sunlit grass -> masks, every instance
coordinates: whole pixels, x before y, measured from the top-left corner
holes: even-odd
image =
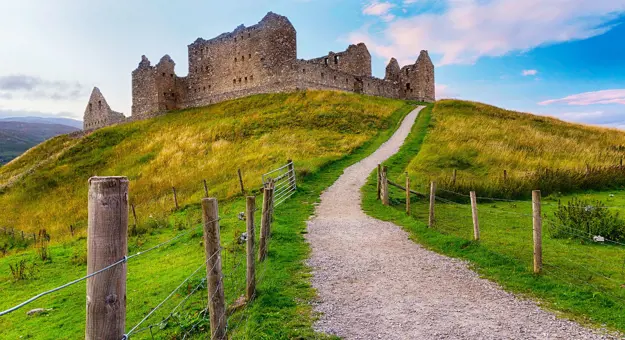
[[[314,172],[325,164],[348,154],[380,131],[389,128],[391,114],[406,104],[402,101],[327,91],[307,91],[288,94],[258,95],[205,107],[173,112],[158,118],[105,128],[79,139],[73,140],[66,137],[58,137],[35,148],[15,161],[0,169],[0,187],[9,186],[0,195],[0,204],[3,208],[0,224],[33,233],[44,226],[52,235],[53,241],[67,237],[70,223],[78,228],[79,235],[83,235],[86,225],[87,179],[92,176],[121,175],[130,178],[130,200],[135,206],[140,219],[145,219],[150,215],[163,217],[173,209],[172,187],[176,187],[180,206],[198,201],[204,194],[203,179],[207,180],[210,195],[227,200],[241,193],[236,176],[237,169],[241,168],[244,182],[248,189],[258,188],[261,183],[261,174],[291,159],[295,162],[297,171],[304,174]]]

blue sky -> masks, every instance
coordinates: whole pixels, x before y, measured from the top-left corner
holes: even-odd
[[[289,17],[298,32],[298,58],[310,58],[345,49],[349,43],[365,42],[372,54],[374,76],[383,77],[385,65],[392,55],[402,64],[414,62],[421,48],[428,50],[436,66],[437,98],[451,97],[479,101],[510,109],[554,116],[571,121],[625,128],[625,0],[303,0],[175,1],[168,0],[132,1],[113,0],[96,2],[72,0],[41,1],[29,0],[0,0],[0,116],[23,115],[56,115],[81,119],[92,86],[99,86],[113,109],[129,114],[131,103],[131,74],[143,53],[155,63],[166,53],[175,59],[177,75],[187,75],[187,46],[198,37],[209,38],[234,29],[238,24],[254,25],[270,10]]]

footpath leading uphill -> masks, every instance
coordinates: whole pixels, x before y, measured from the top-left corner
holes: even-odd
[[[317,330],[350,339],[606,339],[611,337],[585,328],[574,322],[556,318],[555,314],[542,310],[532,301],[520,299],[504,291],[494,283],[480,278],[464,262],[446,257],[425,249],[409,240],[408,234],[396,225],[369,217],[361,209],[361,189],[367,177],[376,166],[397,152],[407,136],[422,106],[408,115],[393,136],[374,153],[360,162],[346,169],[343,175],[321,195],[321,202],[313,219],[309,222],[307,238],[312,248],[312,255],[309,262],[313,269],[313,286],[317,289],[320,300],[315,310],[323,314],[315,326]]]

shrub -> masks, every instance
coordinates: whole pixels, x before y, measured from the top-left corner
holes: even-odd
[[[36,275],[36,264],[32,263],[33,264],[28,264],[28,260],[23,259],[14,264],[9,263],[10,270],[13,277],[15,281],[25,280],[34,278]]]
[[[554,213],[554,220],[548,221],[550,235],[554,238],[562,238],[586,240],[591,239],[595,236],[601,236],[607,239],[620,242],[625,240],[625,223],[619,216],[618,212],[612,212],[600,201],[593,202],[574,198],[566,204],[563,204],[559,201],[557,210]]]

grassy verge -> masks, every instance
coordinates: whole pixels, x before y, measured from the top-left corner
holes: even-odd
[[[507,290],[526,296],[539,299],[542,305],[579,321],[596,325],[606,325],[611,329],[625,330],[625,304],[623,260],[625,253],[624,247],[615,245],[591,244],[577,240],[564,240],[552,239],[545,230],[543,244],[545,268],[543,275],[534,275],[531,270],[532,256],[532,237],[531,202],[483,202],[479,204],[481,238],[479,242],[472,241],[472,226],[470,206],[462,204],[436,202],[437,227],[431,229],[426,227],[428,204],[425,200],[413,201],[411,215],[406,215],[404,193],[391,188],[391,207],[383,206],[376,198],[375,177],[373,173],[363,189],[363,209],[371,216],[398,224],[410,233],[413,240],[434,251],[450,256],[467,260],[479,274],[498,283]],[[427,111],[419,119],[405,145],[387,163],[391,178],[399,179],[420,150],[424,138],[429,138],[428,122],[430,118]],[[576,195],[591,199],[608,200],[608,205],[621,207],[616,209],[625,210],[625,192],[621,191],[606,192],[590,192]],[[543,209],[544,216],[551,217],[555,204],[555,198],[546,200]],[[559,196],[564,201],[573,196]],[[425,186],[421,186],[418,191],[426,191]]]
[[[312,212],[321,192],[335,181],[346,167],[360,160],[376,149],[394,132],[402,118],[414,108],[414,104],[404,104],[387,118],[388,125],[346,156],[311,169],[296,169],[306,175],[299,180],[298,193],[277,208],[268,260],[258,268],[258,298],[245,309],[235,312],[229,319],[230,339],[307,339],[324,338],[312,330],[313,319],[311,301],[315,295],[310,283],[310,273],[304,262],[310,250],[303,237],[306,231],[306,221]],[[150,222],[155,226],[136,236],[131,237],[129,253],[134,253],[168,239],[186,230],[190,232],[167,246],[128,262],[127,303],[127,330],[133,326],[202,263],[204,255],[201,240],[199,205],[189,202],[181,210],[164,219],[156,218]],[[5,317],[0,317],[0,326],[6,338],[73,339],[81,337],[84,331],[85,312],[84,308],[85,284],[77,285],[41,299],[24,309]],[[23,259],[32,260],[36,255],[31,251],[0,258],[0,289],[3,293],[0,309],[9,307],[29,296],[85,274],[86,268],[84,261],[84,238],[77,239],[51,246],[52,261],[38,266],[36,279],[15,282],[11,280],[7,265]],[[195,338],[205,338],[208,327],[203,310],[206,303],[206,289],[201,285],[202,271],[197,274],[154,314],[148,323],[157,323],[152,329],[145,329],[132,338],[153,338],[180,339],[186,334]],[[230,304],[240,296],[245,281],[244,247],[236,242],[238,235],[245,230],[245,224],[235,216],[244,209],[243,199],[236,198],[220,201],[221,228],[223,251],[224,282],[227,300]],[[170,311],[198,286],[199,288],[166,323],[158,324],[168,316]],[[26,316],[25,310],[39,308],[53,309],[37,316]]]

